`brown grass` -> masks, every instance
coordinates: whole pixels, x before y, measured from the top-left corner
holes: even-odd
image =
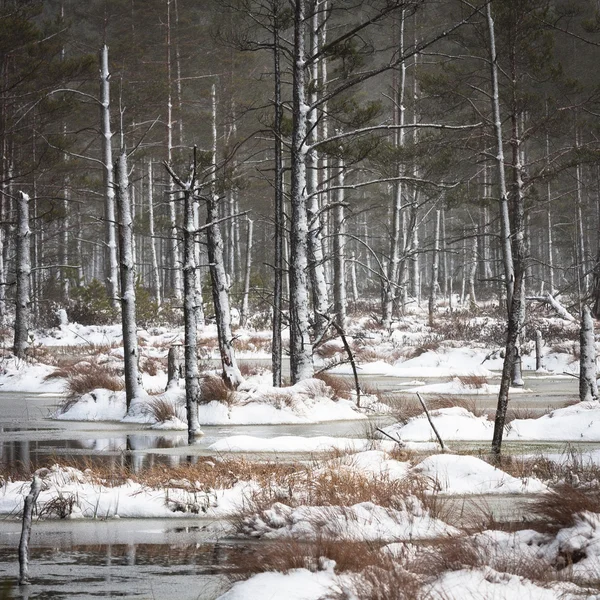
[[[487,382],[488,384],[488,380],[485,376],[473,374],[458,376],[459,381],[466,387],[472,389],[482,389]]]
[[[592,488],[575,487],[568,484],[563,484],[555,487],[550,493],[540,495],[530,507],[533,514],[542,522],[544,531],[555,532],[566,527],[570,527],[574,524],[576,515],[586,511],[596,513],[600,513],[600,488],[596,487]]]
[[[202,378],[200,388],[200,393],[199,404],[206,404],[212,401],[217,401],[228,405],[232,405],[234,401],[234,392],[227,386],[222,377],[211,375],[207,375]]]
[[[152,357],[147,357],[140,361],[140,370],[145,373],[151,376],[156,376],[161,371],[166,371],[166,360],[162,360],[158,358]]]
[[[179,417],[178,406],[175,402],[166,398],[158,396],[151,399],[148,404],[145,412],[150,415],[159,423],[163,423],[172,419]]]
[[[260,374],[264,372],[265,368],[257,363],[253,362],[243,361],[238,362],[238,367],[243,377],[248,377]]]
[[[340,398],[348,399],[351,397],[351,393],[354,389],[354,386],[350,379],[344,378],[329,374],[325,372],[322,372],[315,375],[315,379],[319,379],[332,389],[335,397]]]

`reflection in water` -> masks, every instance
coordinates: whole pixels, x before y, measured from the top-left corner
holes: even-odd
[[[0,470],[4,472],[19,473],[27,476],[36,469],[49,466],[58,460],[83,468],[96,466],[107,467],[126,467],[137,473],[157,465],[178,466],[181,462],[185,462],[190,457],[170,455],[159,455],[143,451],[156,448],[173,448],[187,445],[187,438],[181,435],[165,436],[132,434],[118,437],[107,438],[47,440],[39,441],[0,441]]]

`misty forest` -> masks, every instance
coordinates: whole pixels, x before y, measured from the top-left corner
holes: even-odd
[[[191,598],[316,600],[600,598],[600,423],[595,334],[600,304],[600,3],[589,0],[0,0],[0,578],[9,597],[165,597]],[[111,523],[99,536],[96,547],[78,541],[79,523]],[[90,589],[67,569],[83,552],[90,562]],[[148,542],[139,529],[146,518],[158,523],[161,539]],[[112,556],[128,557],[117,589]],[[173,578],[174,564],[195,569]]]

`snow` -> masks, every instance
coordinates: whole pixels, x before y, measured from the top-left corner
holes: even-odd
[[[275,572],[271,573],[261,573],[245,581],[235,583],[229,591],[220,597],[220,600],[278,600],[282,598],[289,600],[316,600],[323,597],[332,590],[335,584],[336,578],[332,570],[316,572],[312,572],[306,569],[295,569],[285,573]]]
[[[448,454],[429,456],[413,468],[410,472],[425,477],[430,490],[442,494],[491,494],[542,493],[547,491],[547,487],[541,481],[532,478],[518,479],[474,456],[462,456]]]
[[[401,510],[382,507],[369,502],[363,502],[350,507],[330,506],[302,506],[295,508],[276,502],[268,509],[245,519],[241,530],[247,535],[258,538],[273,539],[289,538],[314,540],[323,537],[329,539],[342,540],[391,542],[411,539],[427,539],[460,534],[459,530],[438,519],[431,517],[415,497],[408,496],[399,501],[404,505]]]
[[[217,452],[246,452],[253,453],[262,452],[283,453],[310,453],[334,450],[345,450],[351,452],[362,451],[372,446],[372,442],[364,439],[332,437],[328,436],[303,437],[299,436],[281,436],[269,439],[254,437],[246,435],[239,435],[224,438],[212,444],[208,449]],[[391,448],[395,445],[394,442],[383,442],[379,444],[384,447]]]

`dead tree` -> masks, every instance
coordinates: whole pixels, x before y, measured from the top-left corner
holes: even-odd
[[[597,399],[598,395],[598,390],[596,378],[596,357],[595,348],[594,325],[591,312],[588,306],[584,306],[582,310],[581,326],[580,331],[580,362],[579,393],[580,401],[588,401]]]
[[[29,330],[31,314],[31,294],[30,290],[31,264],[31,251],[30,247],[31,233],[29,225],[29,195],[21,191],[17,194],[17,210],[16,253],[16,286],[14,340],[13,352],[17,358],[25,358],[29,344]]]

